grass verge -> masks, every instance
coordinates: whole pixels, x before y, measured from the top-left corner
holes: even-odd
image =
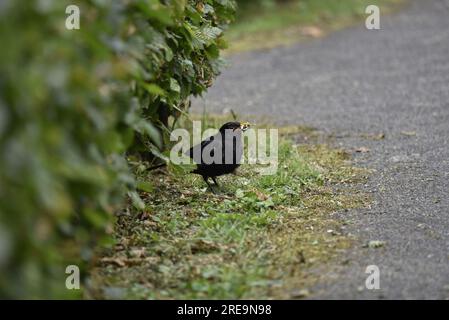
[[[101,254],[92,273],[90,297],[97,298],[161,299],[180,299],[301,298],[308,295],[307,289],[317,281],[320,276],[309,271],[315,267],[324,265],[340,251],[349,247],[351,240],[341,234],[341,222],[332,219],[329,213],[362,206],[367,202],[367,196],[351,188],[337,188],[341,184],[347,186],[365,179],[366,171],[351,166],[346,153],[322,144],[298,144],[305,135],[313,136],[314,132],[308,128],[288,127],[280,129],[279,167],[276,175],[258,176],[252,166],[242,165],[238,174],[220,177],[223,192],[217,196],[206,190],[204,182],[197,175],[183,174],[162,170],[150,176],[136,170],[142,180],[147,181],[145,189],[149,192],[140,192],[145,204],[145,210],[138,210],[130,204],[118,217],[115,229],[116,246]]]
[[[242,6],[238,12],[237,20],[229,29],[226,36],[229,44],[226,54],[242,51],[271,48],[282,45],[288,45],[307,38],[316,38],[324,36],[328,33],[351,25],[358,22],[362,23],[367,16],[364,9],[369,5],[377,5],[381,10],[381,21],[384,14],[394,11],[406,0],[293,0],[270,6],[250,5]]]

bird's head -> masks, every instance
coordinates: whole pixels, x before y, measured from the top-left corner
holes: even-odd
[[[248,122],[226,122],[219,130],[219,131],[224,133],[226,130],[230,130],[234,131],[239,129],[240,130],[245,131],[250,127],[250,123]]]

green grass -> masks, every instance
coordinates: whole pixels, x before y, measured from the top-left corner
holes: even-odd
[[[381,15],[392,11],[406,0],[293,0],[271,6],[247,5],[240,8],[236,21],[227,32],[226,36],[229,44],[228,53],[249,50],[270,48],[281,45],[288,45],[309,37],[319,37],[331,31],[345,27],[355,23],[364,23],[365,9],[369,4],[378,5],[381,9]]]
[[[119,217],[115,229],[116,246],[101,254],[92,273],[91,297],[97,298],[178,299],[295,298],[294,290],[308,288],[319,278],[308,271],[312,267],[325,264],[341,250],[349,247],[351,240],[338,233],[340,222],[330,219],[329,212],[362,206],[367,201],[366,196],[348,188],[338,191],[335,187],[343,182],[347,185],[362,180],[366,172],[349,165],[347,155],[340,150],[334,150],[325,145],[299,145],[295,143],[298,137],[305,135],[314,136],[313,130],[291,127],[280,129],[281,139],[279,154],[279,169],[275,175],[259,176],[251,165],[242,165],[237,175],[222,176],[219,180],[223,189],[221,194],[215,195],[205,190],[205,184],[199,176],[163,170],[150,176],[145,175],[136,168],[140,178],[151,184],[153,191],[140,193],[145,205],[143,212],[130,205]]]

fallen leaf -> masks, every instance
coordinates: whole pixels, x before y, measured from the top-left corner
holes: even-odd
[[[299,290],[295,290],[290,293],[290,297],[295,298],[305,298],[309,296],[310,294],[309,290],[305,289],[301,289]]]
[[[376,240],[372,240],[370,241],[365,245],[364,246],[364,247],[373,248],[379,248],[384,246],[385,245],[385,241]]]
[[[362,134],[361,137],[366,139],[375,140],[383,140],[385,137],[385,133],[372,134],[368,134],[369,133],[365,134]]]
[[[139,216],[140,221],[141,220],[145,220],[149,219],[151,214],[149,214],[151,213],[147,211],[143,211]]]
[[[104,264],[115,264],[115,265],[120,267],[124,267],[126,266],[126,262],[121,258],[114,258],[107,257],[100,259],[100,262]]]
[[[134,257],[139,258],[141,258],[145,256],[145,252],[146,252],[145,248],[134,248],[130,250],[130,254]]]
[[[311,37],[316,38],[322,37],[324,34],[324,32],[319,28],[315,26],[305,26],[307,27],[303,27],[301,30],[302,35]]]
[[[401,134],[407,136],[416,136],[416,132],[414,131],[401,131]]]
[[[268,196],[261,192],[257,190],[255,190],[255,192],[257,196],[257,197],[260,201],[264,201],[268,199]]]
[[[370,152],[370,149],[366,147],[360,147],[355,150],[355,151],[359,153],[366,153]]]
[[[385,138],[385,134],[384,133],[380,133],[380,134],[374,136],[373,139],[374,140],[381,140]]]
[[[199,239],[199,240],[193,243],[191,247],[191,250],[192,254],[201,253],[207,253],[215,251],[218,249],[219,249],[219,245],[211,241],[206,240],[202,239]]]

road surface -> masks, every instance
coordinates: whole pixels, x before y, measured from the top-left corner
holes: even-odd
[[[290,47],[235,55],[230,58],[230,66],[224,71],[203,101],[195,101],[194,110],[201,110],[205,104],[209,112],[219,112],[230,107],[240,114],[262,114],[272,116],[278,123],[301,124],[312,126],[336,137],[335,143],[349,150],[364,147],[371,151],[366,153],[353,153],[355,164],[377,170],[363,188],[374,196],[374,201],[370,208],[356,210],[337,216],[351,223],[343,232],[355,234],[359,240],[353,249],[349,251],[327,271],[327,280],[311,289],[312,298],[339,299],[449,299],[449,0],[412,0],[408,6],[395,15],[381,17],[381,30],[366,30],[364,24],[334,33],[325,38],[301,43]],[[380,270],[380,290],[368,290],[363,287],[366,279],[365,268],[369,265],[377,265]],[[379,249],[363,248],[362,244],[371,240],[385,241],[385,245]],[[366,136],[382,134],[386,135],[382,140],[370,139]]]

